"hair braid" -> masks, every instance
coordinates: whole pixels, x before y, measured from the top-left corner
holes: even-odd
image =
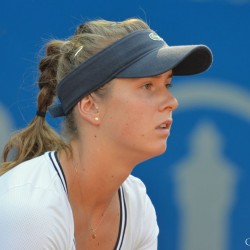
[[[27,127],[12,135],[9,141],[6,145],[3,152],[3,159],[2,168],[0,168],[0,176],[20,163],[42,154],[47,151],[54,150],[69,149],[69,146],[66,145],[60,137],[47,123],[43,117],[36,116]],[[40,91],[37,97],[37,106],[39,112],[46,112],[49,105],[51,105],[56,94],[57,76],[58,61],[60,57],[60,49],[61,41],[53,41],[48,44],[46,55],[41,61],[39,65],[40,74],[38,84]]]

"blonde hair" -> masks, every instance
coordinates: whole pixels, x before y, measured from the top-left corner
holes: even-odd
[[[37,108],[39,112],[46,112],[48,107],[52,104],[56,96],[56,86],[59,81],[68,74],[80,64],[88,59],[99,51],[131,32],[143,29],[149,29],[149,26],[142,20],[134,18],[119,22],[115,22],[103,20],[97,20],[88,22],[80,25],[73,36],[66,40],[52,40],[47,44],[45,57],[41,60],[39,65],[40,75],[38,80],[38,84],[40,91],[37,98]],[[70,147],[47,123],[43,117],[36,116],[27,127],[19,131],[12,135],[9,141],[6,145],[3,152],[3,163],[1,163],[0,176],[22,162],[43,154],[47,151],[56,150],[56,151],[65,150],[70,151]],[[69,139],[78,131],[72,111],[65,119],[64,124],[64,133]],[[101,96],[106,92],[98,89],[95,93]],[[11,151],[14,153],[13,159],[9,160]]]

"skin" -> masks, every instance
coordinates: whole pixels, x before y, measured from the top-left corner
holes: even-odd
[[[78,135],[70,143],[73,152],[71,157],[64,152],[59,152],[59,158],[67,179],[70,201],[73,212],[75,224],[75,235],[78,249],[113,249],[118,235],[120,211],[117,191],[136,165],[141,162],[165,152],[172,119],[172,113],[178,106],[177,100],[171,95],[169,88],[172,78],[171,70],[160,75],[147,78],[133,78],[114,79],[109,83],[107,95],[101,98],[96,95],[89,95],[81,100],[74,109],[74,113],[78,130]],[[92,226],[98,225],[105,209],[105,216],[98,228],[96,239],[92,239],[88,229]],[[167,120],[167,129],[161,129],[160,125]]]

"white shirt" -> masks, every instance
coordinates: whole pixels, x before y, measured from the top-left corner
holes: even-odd
[[[67,186],[64,174],[55,152],[48,152],[43,155],[23,163],[9,171],[0,178],[0,248],[6,250],[32,250],[49,249],[68,250],[75,249],[73,213],[68,199],[67,190]],[[130,175],[125,181],[119,189],[120,206],[121,212],[119,234],[116,244],[115,250],[157,250],[157,239],[159,231],[156,219],[155,210],[147,194],[144,184],[136,177]]]

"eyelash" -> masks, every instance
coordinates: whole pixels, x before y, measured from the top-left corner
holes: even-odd
[[[173,87],[172,83],[169,83],[165,84],[165,85],[167,89]]]
[[[144,84],[143,87],[144,88],[147,90],[150,90],[152,88],[153,84],[151,83],[146,83],[148,84]],[[165,87],[168,89],[172,87],[173,86],[172,83],[168,83],[164,85],[166,86]]]
[[[147,83],[143,85],[143,89],[144,88],[147,90],[152,89],[150,88],[154,85],[151,83]]]

